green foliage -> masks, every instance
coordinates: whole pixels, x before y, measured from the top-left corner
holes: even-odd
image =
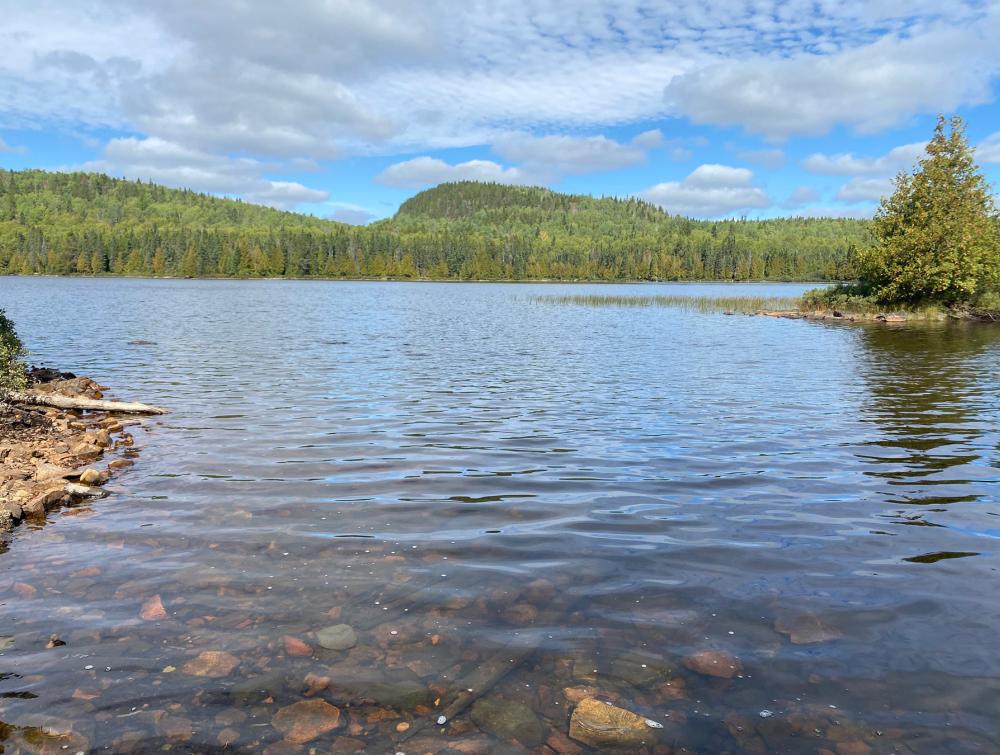
[[[0,308],[0,398],[9,391],[16,390],[24,390],[26,383],[25,367],[21,359],[26,353],[25,349],[17,335],[13,324]]]
[[[841,284],[834,286],[810,290],[804,293],[800,300],[800,307],[805,311],[819,311],[834,310],[844,312],[863,314],[874,313],[883,309],[871,294],[871,288],[863,284]]]
[[[973,153],[964,135],[964,124],[959,117],[951,118],[950,133],[946,133],[947,121],[940,115],[925,157],[913,175],[902,173],[897,177],[893,195],[883,200],[873,222],[874,245],[863,249],[858,255],[857,265],[861,280],[871,287],[873,298],[882,303],[908,303],[935,302],[950,305],[970,300],[978,292],[997,288],[1000,283],[1000,236],[996,212],[989,186],[975,164]]]
[[[404,203],[395,217],[363,228],[191,192],[93,174],[0,171],[0,273],[29,274],[142,275],[197,277],[297,277],[478,279],[645,280],[842,280],[854,277],[853,248],[871,242],[866,222],[840,219],[811,219],[696,221],[670,215],[644,201],[559,194],[545,189],[467,182],[446,184],[419,194]]]

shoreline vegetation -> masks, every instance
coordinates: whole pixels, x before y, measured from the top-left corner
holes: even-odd
[[[43,521],[48,511],[108,495],[102,488],[115,474],[131,465],[138,453],[130,427],[142,425],[135,415],[165,413],[158,407],[105,400],[103,394],[106,388],[87,378],[44,368],[27,369],[22,360],[26,353],[10,320],[0,311],[0,533],[10,530],[26,520]],[[116,456],[105,463],[108,453]]]
[[[850,262],[855,249],[872,240],[866,221],[830,218],[701,221],[675,216],[640,200],[562,194],[541,188],[470,182],[443,184],[406,200],[394,217],[362,227],[152,184],[81,173],[69,174],[29,171],[0,171],[0,274],[117,275],[193,278],[317,278],[350,279],[669,281],[850,280],[856,276]]]

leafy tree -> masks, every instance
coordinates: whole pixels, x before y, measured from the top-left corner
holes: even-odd
[[[933,136],[926,149],[926,154],[913,174],[901,173],[896,179],[893,195],[883,199],[872,226],[875,244],[858,251],[857,264],[862,283],[870,288],[872,297],[883,303],[909,303],[932,302],[951,304],[968,301],[977,293],[1000,282],[1000,247],[996,211],[987,182],[980,173],[964,134],[964,123],[954,116],[949,123],[940,115]]]
[[[0,400],[8,392],[14,390],[23,390],[26,384],[25,365],[20,359],[27,353],[17,335],[13,324],[6,316],[4,311],[0,308]]]

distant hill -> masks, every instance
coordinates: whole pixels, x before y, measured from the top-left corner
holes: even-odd
[[[513,279],[675,280],[684,279],[839,279],[852,277],[849,249],[869,241],[866,222],[834,219],[698,221],[672,216],[643,201],[562,194],[541,188],[469,182],[444,184],[407,199],[394,218],[359,227],[154,184],[83,173],[32,171],[0,172],[0,273],[171,275],[240,277],[291,276]]]

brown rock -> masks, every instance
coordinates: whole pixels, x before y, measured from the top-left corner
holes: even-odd
[[[661,699],[672,700],[684,699],[686,696],[686,685],[683,678],[679,677],[674,677],[656,685],[655,689]]]
[[[37,589],[33,586],[27,583],[22,582],[18,582],[13,584],[13,590],[17,596],[23,599],[29,599],[34,598],[37,594]]]
[[[574,743],[564,734],[560,731],[552,730],[546,742],[547,746],[560,755],[577,755],[582,752],[582,748]]]
[[[230,727],[228,727],[218,732],[217,741],[221,747],[228,747],[238,741],[240,735],[239,731]]]
[[[508,623],[518,626],[524,626],[532,624],[537,620],[538,611],[534,606],[529,603],[517,603],[504,610],[502,615],[504,620]]]
[[[286,635],[282,637],[283,644],[286,655],[293,656],[307,657],[312,655],[313,650],[311,646],[302,640],[295,637]]]
[[[31,514],[40,514],[52,508],[66,498],[66,494],[61,484],[59,487],[50,489],[37,494],[31,498],[23,506],[24,511]]]
[[[157,722],[157,730],[159,734],[172,742],[180,743],[189,741],[193,735],[192,721],[182,716],[178,716],[166,715]]]
[[[586,698],[580,702],[574,710],[570,723],[569,736],[592,747],[599,748],[631,746],[640,747],[653,742],[656,738],[645,718],[627,710],[590,698]]]
[[[837,743],[836,750],[839,755],[868,755],[872,752],[872,748],[864,742],[859,740]]]
[[[487,755],[494,751],[492,746],[489,740],[481,739],[467,739],[449,742],[449,748],[457,751],[466,755]]]
[[[336,729],[340,722],[340,713],[339,709],[322,700],[313,699],[292,704],[279,710],[272,719],[272,726],[282,733],[286,741],[295,744],[304,744],[329,731]]]
[[[205,651],[183,665],[182,671],[187,674],[196,676],[218,678],[228,676],[239,664],[239,660],[230,653],[223,651]]]
[[[729,679],[741,673],[743,669],[741,661],[731,654],[724,651],[710,650],[702,650],[684,659],[684,665],[691,670],[699,674]]]
[[[810,644],[830,641],[842,638],[843,634],[838,630],[822,621],[819,616],[809,613],[803,613],[793,614],[789,613],[780,615],[776,618],[774,627],[776,631],[787,636],[793,644]]]
[[[563,694],[567,701],[574,704],[578,703],[582,700],[589,697],[594,697],[598,692],[597,688],[592,686],[577,686],[564,688]]]
[[[157,594],[146,600],[142,606],[139,614],[142,619],[148,621],[158,620],[166,618],[168,615],[162,602],[161,595]]]
[[[331,677],[311,673],[306,675],[305,682],[308,687],[306,691],[302,693],[304,697],[311,697],[326,689],[331,684]]]
[[[48,463],[41,463],[36,468],[34,478],[40,482],[61,479],[73,476],[73,470],[66,467],[56,465]]]
[[[108,470],[117,470],[129,467],[134,464],[133,460],[121,458],[123,459],[115,459],[108,463]]]
[[[101,483],[101,476],[99,472],[92,468],[86,468],[80,475],[79,480],[81,484],[88,485],[95,485]]]

